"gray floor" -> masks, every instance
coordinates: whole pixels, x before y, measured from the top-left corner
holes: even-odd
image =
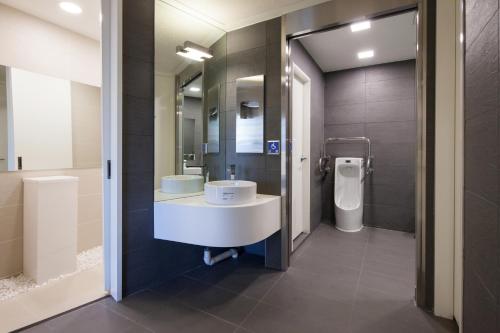
[[[211,268],[201,267],[160,287],[136,294],[118,304],[108,298],[84,307],[29,329],[24,332],[191,332],[216,333],[233,332],[311,333],[328,332],[456,332],[455,325],[451,321],[438,320],[415,307],[412,300],[414,291],[415,241],[410,234],[369,228],[354,234],[342,233],[327,225],[321,225],[302,245],[293,255],[291,267],[286,273],[264,270],[262,258],[246,254],[237,260],[230,260]]]

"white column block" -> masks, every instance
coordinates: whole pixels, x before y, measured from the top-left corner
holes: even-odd
[[[77,267],[77,231],[78,197],[78,177],[62,176],[49,177],[24,178],[24,213],[23,266],[24,274],[32,278],[38,283],[42,283],[52,278],[75,271]]]

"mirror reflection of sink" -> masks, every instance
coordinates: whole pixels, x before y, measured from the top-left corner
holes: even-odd
[[[213,181],[205,184],[205,199],[207,203],[218,205],[237,205],[250,203],[256,200],[257,184],[251,181],[229,180],[222,181]]]
[[[183,172],[184,175],[202,175],[202,168],[200,167],[184,167]]]
[[[202,192],[203,188],[204,180],[202,176],[194,175],[174,175],[170,176],[165,176],[161,178],[161,192],[165,193],[174,194],[182,194]]]

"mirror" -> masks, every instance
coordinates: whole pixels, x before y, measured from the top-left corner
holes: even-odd
[[[77,168],[96,168],[101,166],[101,137],[100,88],[84,84],[11,67],[0,66],[0,171],[39,170]]]
[[[240,78],[236,80],[237,115],[236,116],[236,153],[264,153],[264,75],[255,76]]]
[[[220,114],[219,97],[220,99],[219,90],[219,86],[218,84],[211,87],[208,91],[206,101],[207,108],[206,112],[207,132],[207,153],[219,153],[220,149]]]
[[[168,187],[176,183],[191,181],[193,177],[175,177],[181,175],[202,177],[201,192],[205,181],[218,179],[220,173],[216,172],[220,163],[225,164],[225,149],[223,143],[225,102],[221,92],[221,86],[226,82],[226,35],[224,31],[161,0],[157,0],[155,10],[155,201],[160,201],[201,194],[199,192],[185,193],[173,193],[183,191]]]

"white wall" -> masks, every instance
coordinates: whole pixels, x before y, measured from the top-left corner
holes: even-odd
[[[0,66],[0,172],[7,170],[7,110],[6,79],[6,74],[5,67]]]
[[[156,73],[155,76],[155,161],[155,188],[159,188],[160,184],[160,180],[162,176],[175,174],[175,85],[175,76],[173,75]]]
[[[55,77],[97,86],[101,86],[101,57],[99,41],[94,40],[70,31],[58,26],[4,5],[0,5],[0,43],[1,47],[0,58],[0,65],[9,66]]]
[[[455,229],[456,219],[462,216],[456,216],[456,204],[460,205],[460,201],[456,201],[457,170],[455,164],[457,160],[455,154],[460,143],[456,141],[462,128],[457,127],[456,119],[461,111],[456,105],[457,97],[457,92],[455,83],[457,78],[456,72],[457,44],[460,40],[456,30],[457,14],[456,0],[439,0],[437,4],[437,17],[439,17],[436,28],[436,71],[436,110],[435,167],[435,248],[434,311],[435,315],[451,319],[454,318],[455,242]],[[457,187],[462,188],[463,183],[459,183]]]

